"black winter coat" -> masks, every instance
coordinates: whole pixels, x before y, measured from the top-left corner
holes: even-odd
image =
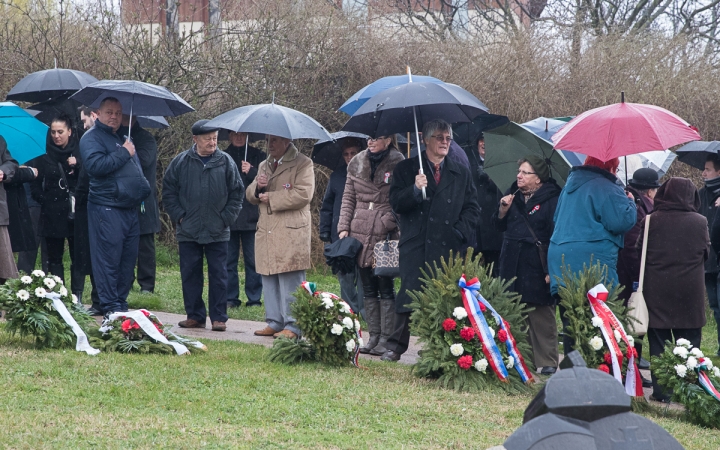
[[[712,230],[715,222],[716,212],[719,209],[715,207],[715,201],[719,196],[705,187],[699,189],[699,193],[701,204],[700,208],[698,212],[706,218],[708,223],[709,231]],[[705,273],[718,273],[720,269],[718,265],[717,258],[713,256],[708,258],[705,262]]]
[[[159,215],[157,192],[157,157],[158,149],[156,140],[152,134],[138,125],[134,124],[131,131],[133,144],[135,145],[137,155],[139,159],[143,174],[149,185],[151,190],[150,194],[143,201],[138,207],[138,214],[140,234],[151,234],[160,232],[161,226]],[[118,130],[118,134],[122,136],[127,135],[127,127],[122,127]]]
[[[52,238],[74,237],[73,220],[67,220],[71,209],[69,199],[69,195],[75,191],[79,169],[80,157],[77,142],[73,137],[64,149],[54,146],[48,135],[48,141],[46,149],[46,154],[36,159],[36,167],[39,175],[31,182],[31,195],[41,206],[39,230],[39,235]],[[77,162],[75,166],[70,166],[67,161],[70,156],[74,156]],[[63,179],[63,171],[68,184],[67,188]]]
[[[470,162],[469,166],[477,193],[480,210],[480,220],[476,229],[476,241],[475,248],[478,252],[489,251],[497,251],[501,250],[503,241],[503,233],[497,230],[492,221],[492,218],[498,207],[500,199],[502,195],[500,191],[484,170],[484,163],[479,157],[477,150],[471,149],[466,149],[466,153]]]
[[[252,166],[246,175],[242,170],[242,162],[245,157],[245,147],[236,147],[230,144],[224,152],[231,156],[237,167],[244,186],[248,186],[255,180],[260,163],[266,159],[266,155],[258,149],[252,146],[248,146],[247,151],[247,160]],[[241,211],[237,218],[230,228],[231,231],[255,231],[257,228],[257,223],[259,219],[259,206],[251,204],[243,194],[243,202]]]
[[[15,172],[18,168],[17,161],[14,160],[7,148],[6,140],[0,135],[0,169],[3,173],[3,175],[0,179],[0,226],[9,226],[9,216],[6,196],[6,192],[4,186],[4,180],[9,180],[13,178]]]
[[[27,168],[18,168],[11,180],[4,183],[6,192],[9,217],[9,223],[8,230],[10,237],[12,252],[30,251],[36,248],[35,234],[29,210],[24,183],[32,181],[35,177],[33,169]]]
[[[539,241],[548,245],[554,229],[554,216],[561,188],[551,179],[542,185],[526,203],[521,193],[515,195],[512,205],[505,217],[499,220],[497,209],[491,218],[498,231],[505,232],[499,262],[498,272],[500,277],[508,280],[516,276],[516,279],[509,289],[513,290],[522,296],[521,302],[539,305],[551,305],[556,303],[550,293],[550,285],[545,280],[545,275],[535,241],[526,223],[521,214],[525,214]],[[517,189],[517,183],[514,183],[505,195],[513,194]]]
[[[328,185],[323,200],[320,211],[320,215],[319,230],[320,234],[327,233],[331,238],[331,242],[335,242],[339,239],[338,234],[338,225],[347,176],[347,166],[343,165],[337,169],[330,175]]]
[[[74,243],[75,253],[73,259],[73,266],[80,273],[86,275],[91,275],[90,245],[89,240],[88,212],[89,176],[83,165],[81,164],[75,191],[76,199],[76,210],[74,224],[75,238]]]
[[[466,251],[469,238],[478,224],[480,211],[477,202],[477,195],[469,170],[446,158],[442,169],[440,185],[436,185],[424,152],[422,156],[424,172],[427,176],[428,181],[426,201],[416,196],[414,190],[415,177],[420,169],[417,157],[402,161],[395,166],[390,191],[390,203],[394,211],[400,215],[400,234],[399,248],[401,287],[396,299],[396,313],[406,313],[411,311],[406,305],[412,301],[408,294],[409,290],[420,290],[421,269],[426,269],[426,263],[433,265],[440,262],[441,257],[447,259],[451,250],[455,253]]]

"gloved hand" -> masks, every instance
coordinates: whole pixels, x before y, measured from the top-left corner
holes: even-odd
[[[323,232],[319,234],[319,239],[323,242],[329,243],[331,240],[330,233],[326,232]]]

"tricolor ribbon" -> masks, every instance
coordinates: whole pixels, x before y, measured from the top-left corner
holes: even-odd
[[[704,361],[708,358],[704,357],[701,362],[697,368],[698,377],[698,381],[701,387],[710,395],[718,401],[720,401],[720,393],[714,385],[706,372],[707,368],[707,363]]]
[[[599,284],[588,291],[587,295],[593,315],[603,320],[600,328],[606,344],[610,350],[609,353],[611,357],[613,369],[613,375],[616,380],[625,386],[626,393],[631,396],[643,396],[642,383],[639,370],[636,364],[633,348],[630,344],[628,336],[623,327],[609,307],[605,303],[608,297],[608,292],[603,284]],[[629,356],[628,367],[624,384],[621,372],[622,362],[624,356],[615,337],[615,331],[617,331],[627,347]]]
[[[514,367],[520,376],[521,380],[525,383],[534,381],[531,373],[517,347],[517,343],[511,333],[509,325],[480,293],[480,282],[476,277],[467,282],[464,275],[460,279],[458,284],[461,289],[461,296],[470,321],[482,344],[482,349],[490,366],[501,381],[507,381],[508,373],[499,350],[482,311],[482,306],[489,310],[507,336],[506,345],[508,353],[514,360]]]
[[[340,302],[347,307],[351,314],[355,314],[348,303],[338,296],[332,293],[327,292],[317,291],[316,283],[312,282],[305,281],[301,283],[301,286],[313,296],[316,297],[322,297],[324,294],[330,296],[331,298]],[[355,332],[357,340],[357,344],[354,349],[351,361],[354,366],[359,367],[358,363],[359,353],[360,348],[359,341],[362,338],[361,329],[357,329]]]

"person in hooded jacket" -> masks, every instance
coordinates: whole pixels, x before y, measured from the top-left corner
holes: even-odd
[[[532,155],[519,160],[517,179],[501,200],[499,206],[492,219],[498,231],[505,232],[498,266],[499,276],[505,279],[517,278],[509,289],[521,295],[522,302],[535,308],[527,314],[528,338],[533,351],[535,367],[541,368],[541,374],[548,375],[555,373],[559,359],[555,313],[555,301],[550,293],[549,284],[549,276],[536,244],[536,239],[546,246],[554,229],[553,219],[561,189],[550,175],[550,169],[542,158]]]
[[[675,177],[668,180],[660,187],[654,200],[654,212],[644,219],[642,224],[651,217],[648,234],[646,268],[643,292],[649,313],[648,338],[651,356],[658,356],[663,353],[666,341],[673,342],[681,338],[689,340],[694,347],[700,347],[702,327],[706,324],[705,309],[705,261],[708,257],[710,242],[706,218],[698,212],[701,202],[697,189],[689,179]],[[652,375],[653,393],[650,399],[669,403],[669,395],[658,385],[656,377]],[[636,244],[636,251],[640,252],[643,244],[642,233]]]
[[[577,274],[583,270],[583,266],[598,262],[607,267],[607,277],[604,284],[618,285],[617,266],[618,252],[624,245],[624,235],[636,224],[637,210],[631,194],[626,194],[615,174],[619,165],[619,158],[604,162],[588,155],[583,166],[573,167],[558,201],[554,219],[555,225],[548,251],[548,263],[551,293],[558,299],[558,288],[562,275],[563,262],[570,271]],[[565,332],[563,343],[565,355],[574,348],[574,343]],[[560,312],[565,326],[564,310],[561,305]]]
[[[47,264],[48,272],[64,280],[63,258],[66,239],[68,243],[71,262],[74,261],[74,193],[80,167],[79,162],[80,158],[78,144],[72,132],[72,123],[68,116],[61,116],[52,120],[46,146],[46,154],[36,160],[38,174],[31,184],[31,192],[33,199],[41,205],[40,222],[40,235],[46,239],[48,258]],[[74,293],[83,289],[79,280],[74,277],[71,281],[71,291]],[[74,268],[71,264],[71,275],[74,274]]]

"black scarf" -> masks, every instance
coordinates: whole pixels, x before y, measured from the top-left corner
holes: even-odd
[[[707,190],[712,192],[713,193],[713,197],[717,197],[720,196],[720,177],[717,177],[712,179],[708,180],[705,181],[705,186]]]
[[[64,148],[56,146],[48,134],[46,145],[46,153],[53,161],[62,163],[67,168],[67,160],[77,150],[78,144],[78,140],[71,136],[67,144]]]
[[[377,153],[373,153],[368,150],[368,158],[371,165],[370,180],[374,182],[374,176],[377,168],[381,162],[389,153],[390,147],[385,150]]]

